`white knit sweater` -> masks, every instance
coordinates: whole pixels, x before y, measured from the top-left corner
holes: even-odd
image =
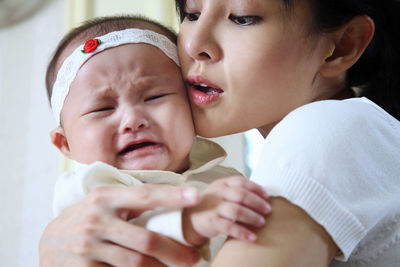
[[[374,103],[366,98],[353,98],[346,100],[329,100],[314,102],[296,109],[283,119],[270,133],[266,138],[258,165],[254,171],[251,180],[263,185],[271,195],[281,196],[304,209],[309,215],[326,229],[341,250],[330,266],[346,266],[385,267],[400,266],[400,122],[391,116]]]

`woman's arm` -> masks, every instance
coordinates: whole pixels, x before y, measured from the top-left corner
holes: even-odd
[[[200,258],[194,249],[180,244],[166,237],[131,224],[126,221],[138,216],[143,212],[160,206],[169,207],[186,207],[196,204],[199,199],[199,193],[193,188],[153,185],[145,185],[125,188],[115,187],[104,187],[95,189],[84,199],[77,204],[67,209],[50,223],[45,230],[40,241],[39,247],[40,267],[72,266],[76,267],[93,266],[166,266],[158,260],[169,262],[184,266],[191,265]]]
[[[316,267],[323,266],[328,266],[335,255],[338,249],[336,245],[322,226],[318,224],[306,213],[300,208],[281,198],[270,198],[270,203],[272,207],[272,211],[266,220],[266,224],[258,233],[258,240],[254,243],[247,243],[242,241],[231,239],[227,241],[219,252],[212,265],[213,267],[220,266],[250,266],[254,267],[261,266],[275,266],[284,267],[291,266],[295,267],[310,266]]]

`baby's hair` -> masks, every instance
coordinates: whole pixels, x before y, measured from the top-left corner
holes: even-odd
[[[310,20],[310,34],[329,32],[339,28],[356,16],[361,15],[367,15],[375,22],[375,34],[371,42],[357,63],[348,70],[346,78],[346,87],[357,87],[361,89],[361,96],[367,97],[379,105],[396,118],[400,120],[400,35],[399,31],[400,27],[400,0],[304,0],[308,1],[311,11],[312,17]],[[176,7],[182,21],[185,16],[185,6],[186,0],[176,0]],[[297,2],[303,0],[281,0],[283,8],[289,14],[293,7]]]
[[[79,26],[67,33],[59,43],[47,68],[45,81],[49,100],[51,99],[53,86],[57,76],[57,72],[60,64],[59,60],[63,52],[71,45],[76,45],[76,47],[85,42],[96,37],[101,36],[113,31],[118,31],[130,28],[149,29],[164,35],[176,44],[177,42],[177,36],[175,32],[167,27],[157,22],[143,16],[123,15],[118,16],[114,16],[100,17],[85,21]]]

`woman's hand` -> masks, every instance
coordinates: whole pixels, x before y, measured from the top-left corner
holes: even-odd
[[[244,241],[253,242],[257,237],[255,231],[266,223],[264,218],[270,211],[270,207],[267,201],[268,195],[263,188],[246,178],[241,176],[233,176],[226,178],[217,180],[210,184],[202,194],[201,202],[197,205],[193,207],[185,208],[183,214],[183,227],[186,240],[191,244],[196,245],[200,245],[208,238],[214,237],[221,233]]]
[[[160,206],[181,208],[195,205],[199,200],[199,193],[195,188],[187,187],[176,187],[164,185],[150,185],[145,185],[126,188],[112,187],[101,187],[94,190],[82,201],[66,210],[49,224],[42,235],[39,246],[40,266],[45,267],[68,266],[80,267],[87,266],[165,266],[160,260],[184,266],[193,265],[200,257],[194,249],[180,244],[166,237],[131,224],[126,221],[138,216],[143,212]]]

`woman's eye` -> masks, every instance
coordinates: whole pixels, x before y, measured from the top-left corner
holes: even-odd
[[[260,17],[256,16],[242,16],[230,15],[229,18],[231,20],[235,23],[241,26],[247,26],[257,24],[261,19]]]
[[[186,19],[190,21],[194,21],[198,20],[199,16],[200,18],[200,13],[191,13],[185,12],[184,17]]]

